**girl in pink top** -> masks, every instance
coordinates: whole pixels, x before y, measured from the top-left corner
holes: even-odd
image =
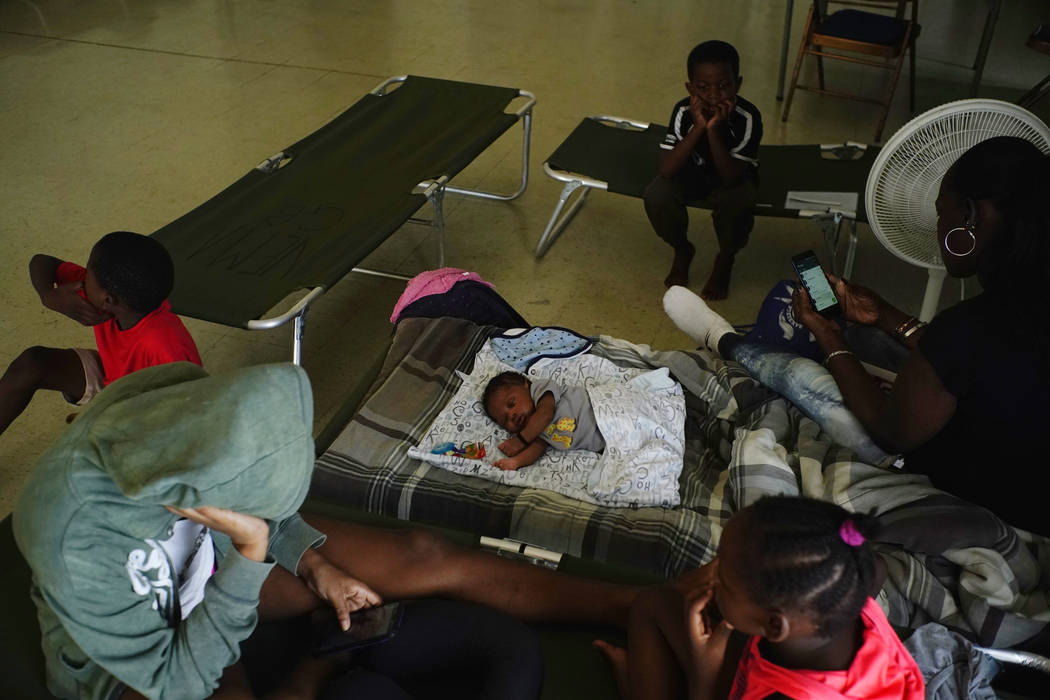
[[[698,698],[833,700],[856,698],[922,700],[925,688],[921,673],[871,596],[881,578],[877,561],[867,541],[878,525],[872,517],[848,512],[834,504],[813,499],[779,496],[764,498],[734,514],[723,531],[716,559],[659,589],[641,594],[632,608],[626,650],[599,641],[595,643],[612,661],[623,698]]]

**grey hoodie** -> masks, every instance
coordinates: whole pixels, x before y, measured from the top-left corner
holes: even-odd
[[[303,552],[324,539],[295,513],[306,495],[313,463],[312,398],[306,374],[294,365],[256,366],[211,378],[195,364],[175,363],[142,370],[114,382],[99,395],[35,466],[15,508],[13,522],[16,541],[31,568],[51,692],[62,698],[113,698],[129,686],[151,698],[205,698],[213,692],[224,668],[238,660],[240,643],[255,627],[259,590],[275,562],[294,573]],[[176,519],[164,506],[190,507],[206,505],[228,508],[268,519],[271,528],[270,555],[262,564],[242,557],[224,534],[213,532],[218,568],[206,584],[204,600],[182,621],[179,616],[178,588],[164,579],[163,568],[142,568],[149,555],[167,557],[153,542],[167,538]]]

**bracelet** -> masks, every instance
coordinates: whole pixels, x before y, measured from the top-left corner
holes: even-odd
[[[925,325],[917,317],[913,316],[900,323],[894,331],[895,335],[906,338],[916,331],[920,326],[919,324]]]
[[[823,361],[823,365],[827,368],[831,359],[837,356],[845,355],[854,356],[854,354],[851,350],[841,349],[832,352],[827,355]]]
[[[515,437],[521,441],[525,446],[532,444],[532,441],[525,440],[523,436],[522,436],[520,432],[516,432],[518,433],[515,433]]]
[[[909,328],[903,333],[902,337],[906,339],[927,325],[927,323],[922,321],[916,321],[916,323]]]

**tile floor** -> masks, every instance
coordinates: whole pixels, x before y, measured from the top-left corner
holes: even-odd
[[[652,234],[639,201],[597,192],[548,256],[537,262],[531,254],[561,188],[542,174],[541,163],[585,114],[606,113],[662,122],[682,92],[684,56],[699,40],[718,37],[734,42],[742,54],[743,93],[763,110],[766,143],[871,141],[875,118],[863,105],[799,93],[787,124],[779,121],[776,80],[785,3],[779,0],[583,0],[501,3],[478,0],[355,2],[344,0],[223,0],[97,0],[6,0],[0,3],[0,217],[0,361],[5,366],[29,345],[91,346],[91,331],[42,308],[29,284],[26,265],[35,251],[82,262],[94,241],[110,230],[154,231],[222,189],[259,161],[321,126],[387,76],[406,73],[522,87],[537,95],[529,190],[513,204],[447,198],[448,264],[478,271],[532,322],[569,326],[586,333],[606,333],[668,349],[688,344],[659,309],[670,251]],[[308,327],[304,364],[314,383],[317,429],[325,424],[366,359],[389,334],[387,316],[403,285],[389,280],[350,276],[317,302]],[[983,0],[924,2],[918,66],[918,111],[966,96],[985,5]],[[759,218],[749,246],[738,259],[731,297],[717,306],[732,322],[748,322],[773,281],[790,274],[789,256],[821,242],[816,226],[803,222]],[[1050,59],[1023,47],[1027,33],[1050,17],[1045,0],[1013,0],[1004,4],[980,95],[1012,100],[1050,71]],[[63,428],[68,406],[44,391],[0,439],[0,516],[7,514],[32,463]],[[208,368],[214,372],[251,363],[282,361],[289,357],[290,331],[249,332],[188,320]],[[864,226],[854,278],[917,310],[926,274],[891,257]],[[368,263],[412,273],[433,265],[435,245],[427,230],[410,225],[375,252]],[[460,177],[469,185],[510,189],[517,178],[520,130],[514,129]],[[700,251],[693,264],[694,288],[702,285],[715,250],[709,217],[696,214],[690,232]],[[827,75],[862,90],[879,90],[883,76],[876,71],[836,64]],[[909,119],[903,79],[885,135]],[[792,61],[809,3],[797,1],[792,22]],[[958,294],[949,284],[942,304]]]

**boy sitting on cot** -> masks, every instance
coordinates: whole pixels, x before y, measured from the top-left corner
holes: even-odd
[[[174,279],[173,262],[162,244],[147,236],[118,230],[105,236],[93,246],[86,268],[41,253],[34,256],[29,263],[30,279],[44,306],[94,328],[97,350],[81,348],[59,349],[36,346],[28,348],[10,364],[0,381],[0,434],[26,408],[37,389],[59,390],[70,404],[84,405],[107,384],[140,369],[172,362],[187,361],[202,365],[194,340],[167,301]]]
[[[565,386],[549,380],[531,380],[519,373],[508,371],[493,377],[486,386],[481,400],[488,416],[514,435],[497,446],[508,457],[495,461],[494,466],[504,470],[514,470],[534,464],[545,451],[548,445],[560,450],[580,449],[601,452],[606,444],[599,430],[590,400],[585,387]]]
[[[695,47],[688,56],[686,88],[689,95],[674,106],[665,140],[660,147],[664,150],[657,175],[644,192],[645,211],[658,236],[674,248],[674,261],[665,281],[666,286],[688,286],[689,268],[696,250],[687,237],[688,222],[687,203],[697,203],[712,210],[712,218],[719,245],[711,273],[700,294],[706,300],[719,300],[727,296],[735,254],[746,245],[753,225],[753,215],[757,194],[758,165],[757,156],[762,133],[761,115],[756,106],[737,94],[742,83],[738,53],[732,45],[722,41],[706,41]]]

